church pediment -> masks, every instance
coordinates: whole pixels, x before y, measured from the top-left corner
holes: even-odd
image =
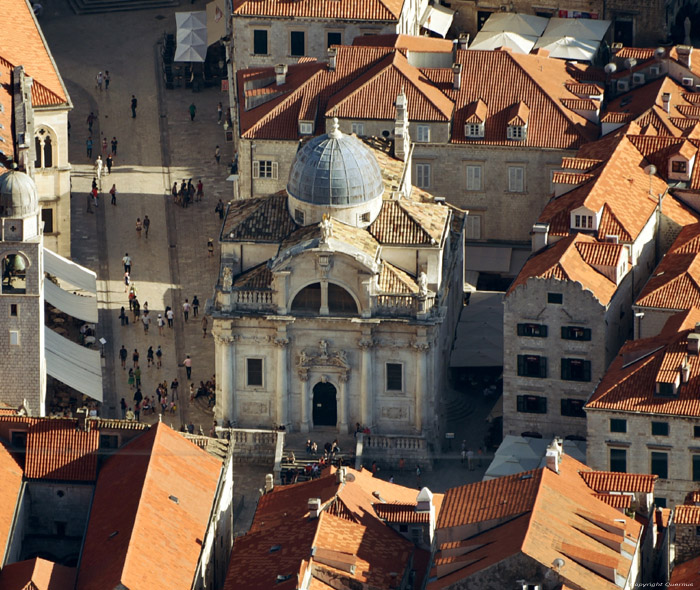
[[[307,380],[309,372],[314,370],[329,371],[340,374],[342,380],[346,381],[350,371],[350,367],[345,350],[340,349],[336,350],[330,349],[330,343],[325,339],[319,341],[319,346],[317,350],[310,351],[302,350],[299,356],[297,367],[301,380]]]

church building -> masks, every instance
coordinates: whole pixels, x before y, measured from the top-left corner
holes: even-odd
[[[311,139],[297,151],[286,190],[269,196],[235,201],[229,205],[220,237],[222,255],[220,277],[206,312],[212,317],[216,348],[216,418],[239,427],[284,426],[287,430],[309,432],[323,426],[344,433],[353,432],[357,422],[376,433],[420,436],[430,440],[440,435],[441,399],[451,345],[463,298],[463,232],[465,213],[410,185],[411,149],[406,128],[398,132],[394,157],[390,143],[375,139],[364,141],[341,132],[335,119],[329,133]],[[397,112],[403,108],[406,96],[398,96]]]

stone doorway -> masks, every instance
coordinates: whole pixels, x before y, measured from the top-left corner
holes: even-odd
[[[318,382],[313,389],[313,422],[314,426],[331,426],[335,427],[337,422],[337,414],[336,387],[332,384],[328,382]]]

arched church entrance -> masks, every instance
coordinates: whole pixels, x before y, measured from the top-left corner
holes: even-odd
[[[335,427],[337,422],[337,416],[336,387],[330,383],[318,382],[313,389],[313,422],[314,426],[331,426]]]

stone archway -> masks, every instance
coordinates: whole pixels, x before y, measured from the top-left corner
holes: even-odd
[[[330,426],[335,427],[337,423],[337,411],[336,388],[332,383],[320,381],[313,387],[313,423],[314,427],[321,426]]]

